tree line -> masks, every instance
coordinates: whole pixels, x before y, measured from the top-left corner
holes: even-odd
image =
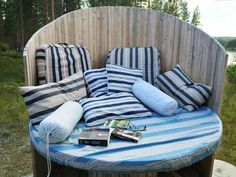
[[[236,38],[234,37],[217,37],[216,39],[225,49],[230,50],[236,50]]]
[[[13,49],[18,49],[23,48],[27,41],[33,33],[41,27],[60,16],[71,11],[78,9],[90,7],[101,6],[132,6],[144,8],[151,8],[156,10],[160,10],[177,17],[196,26],[200,25],[200,13],[197,7],[191,16],[187,6],[188,5],[187,0],[0,0],[0,50],[4,46],[8,46]]]

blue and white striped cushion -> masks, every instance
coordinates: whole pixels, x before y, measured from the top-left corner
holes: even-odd
[[[23,97],[29,114],[29,118],[30,118],[33,125],[37,125],[46,117],[51,113],[61,106],[64,103],[68,101],[73,101],[77,100],[81,98],[87,97],[87,94],[84,80],[82,72],[78,72],[78,73],[72,75],[56,83],[50,83],[38,86],[28,86],[20,87],[19,89]]]
[[[136,47],[132,48],[115,48],[111,50],[108,54],[108,59],[107,63],[121,66],[129,68],[138,68],[142,70],[143,72],[143,79],[153,85],[157,76],[159,75],[160,69],[160,55],[158,49],[154,47],[143,47],[145,48],[139,47]]]
[[[161,73],[157,78],[156,83],[163,91],[177,100],[180,106],[188,110],[188,111],[192,111],[199,108],[201,105],[206,104],[208,100],[212,93],[212,89],[211,87],[204,84],[198,83],[194,83],[190,78],[183,70],[179,64],[178,63],[175,67],[165,73],[161,75]]]
[[[143,77],[143,71],[139,69],[131,68],[127,68],[119,66],[109,64],[108,63],[106,67],[107,69],[108,87],[108,91],[109,95],[111,93],[125,92],[129,92],[132,93],[132,87],[136,80],[144,78]]]
[[[110,119],[123,119],[130,118],[147,117],[152,115],[150,111],[143,106],[131,93],[122,92],[120,93],[115,93],[107,96],[95,97],[81,99],[79,103],[82,105],[84,112],[84,116],[86,125],[91,126],[102,124],[107,120]]]
[[[97,97],[105,95],[107,95],[107,72],[106,68],[102,68],[100,69],[92,69],[85,72],[84,75],[86,82],[90,91],[92,95],[92,96]]]
[[[91,69],[91,63],[88,50],[83,46],[81,45],[56,44],[55,44],[43,44],[43,45],[39,47],[36,51],[36,59],[38,75],[38,84],[41,85],[47,83],[53,82],[57,82],[71,75],[80,71],[84,72],[87,70]]]

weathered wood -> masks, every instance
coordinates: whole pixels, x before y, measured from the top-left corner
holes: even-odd
[[[105,173],[93,171],[89,171],[77,169],[72,167],[61,165],[54,162],[52,162],[52,164],[51,177],[65,177],[69,176],[78,177],[191,177],[210,177],[212,176],[212,172],[214,157],[214,155],[210,155],[202,160],[192,165],[193,166],[186,167],[176,171],[168,172],[163,173],[163,172],[158,173],[156,172],[145,173],[135,174],[119,174]],[[34,176],[35,177],[47,176],[47,162],[38,152],[33,149],[32,148],[32,153],[35,160],[33,164]]]
[[[227,61],[227,55],[221,46],[212,38],[202,31],[191,25],[165,13],[151,10],[127,7],[98,7],[74,11],[63,16],[45,26],[36,32],[28,42],[24,51],[25,75],[27,85],[36,85],[35,49],[44,43],[52,43],[65,42],[73,44],[84,44],[89,50],[93,67],[97,68],[105,66],[106,60],[106,55],[109,50],[116,47],[153,46],[157,47],[160,51],[161,55],[161,66],[163,72],[169,69],[178,63],[182,65],[184,69],[195,82],[202,82],[213,86],[214,92],[208,105],[219,114],[220,108],[220,102],[223,92],[223,86],[222,82],[225,74],[225,69]]]
[[[193,168],[196,170],[200,177],[212,177],[213,166],[214,162],[214,154],[211,155],[205,158],[197,163],[193,165]]]
[[[148,9],[143,9],[128,7],[98,7],[94,8],[77,10],[64,15],[40,29],[31,37],[26,46],[23,54],[26,85],[36,85],[36,72],[35,51],[41,44],[48,43],[57,43],[84,44],[89,50],[93,67],[96,68],[104,67],[106,62],[106,55],[109,50],[116,47],[133,47],[152,46],[156,47],[160,50],[161,60],[161,68],[163,72],[169,69],[179,63],[194,81],[208,84],[213,87],[213,94],[208,104],[215,112],[219,113],[223,94],[223,85],[225,74],[225,70],[227,62],[227,55],[222,47],[215,40],[199,29],[185,22],[164,13]],[[201,161],[201,170],[203,177],[210,177],[212,164],[212,160],[209,156],[209,159]],[[39,157],[33,153],[34,171],[37,174],[41,174],[40,169],[45,168],[45,160],[41,157]],[[101,177],[101,174],[94,173],[93,176]],[[116,177],[120,176],[123,177],[126,175],[112,175]],[[142,176],[153,176],[147,174]]]

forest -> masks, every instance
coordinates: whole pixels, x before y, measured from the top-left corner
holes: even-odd
[[[150,8],[163,11],[167,13],[175,16],[196,26],[200,25],[200,13],[197,7],[191,16],[187,6],[188,4],[186,0],[108,0],[43,0],[0,0],[0,50],[2,51],[12,49],[22,50],[30,36],[35,32],[41,27],[60,16],[71,11],[78,9],[99,6],[115,5],[122,6],[132,6],[144,8]]]

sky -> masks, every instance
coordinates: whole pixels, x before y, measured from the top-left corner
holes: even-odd
[[[189,9],[192,13],[197,6],[198,6],[200,10],[201,17],[200,22],[201,20],[201,24],[200,28],[207,33],[212,36],[215,37],[219,36],[236,37],[236,0],[187,0],[188,2]]]

